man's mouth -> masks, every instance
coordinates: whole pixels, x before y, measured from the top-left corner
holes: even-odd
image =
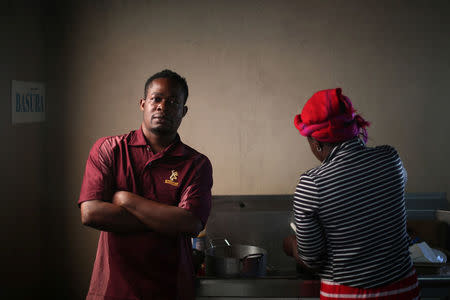
[[[155,115],[151,118],[161,122],[169,122],[170,120],[167,116],[163,115]]]

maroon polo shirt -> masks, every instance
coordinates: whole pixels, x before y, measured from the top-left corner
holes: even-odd
[[[101,138],[92,147],[87,162],[78,204],[95,199],[110,202],[114,192],[120,190],[135,193],[151,200],[183,208],[197,216],[205,226],[211,207],[212,168],[207,157],[182,143],[179,137],[168,147],[161,152],[154,154],[148,145],[141,129],[123,135]],[[101,231],[87,300],[151,299],[194,299],[194,273],[190,238],[181,234],[176,237],[168,236],[151,231],[142,233],[122,234]]]

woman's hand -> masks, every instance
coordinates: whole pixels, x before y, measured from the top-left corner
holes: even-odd
[[[297,247],[296,240],[296,236],[294,234],[287,236],[283,241],[283,249],[287,256],[294,256],[294,254],[296,251]]]
[[[297,251],[297,243],[295,234],[294,234],[287,236],[283,241],[283,249],[286,254],[286,255],[291,256],[296,260],[297,264],[304,268],[308,269],[310,271],[314,271],[316,270],[312,268],[305,264],[300,258]]]

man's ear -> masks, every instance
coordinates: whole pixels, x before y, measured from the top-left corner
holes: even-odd
[[[142,112],[143,111],[144,111],[145,100],[142,96],[139,100],[139,106]]]
[[[183,108],[183,113],[182,117],[184,117],[186,114],[188,110],[188,108],[189,107],[185,106]]]

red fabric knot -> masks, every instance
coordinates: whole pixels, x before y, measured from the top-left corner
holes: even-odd
[[[295,116],[294,121],[295,126],[303,136],[310,136],[319,141],[333,143],[347,140],[360,135],[366,143],[368,137],[366,128],[371,124],[357,114],[349,98],[342,94],[342,88],[335,89],[329,89],[316,92],[307,102],[304,106],[301,114]]]

